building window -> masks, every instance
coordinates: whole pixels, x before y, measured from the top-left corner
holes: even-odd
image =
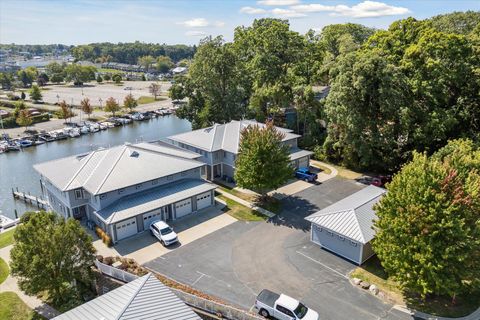
[[[138,189],[142,187],[142,184],[137,184],[136,187],[136,189]]]
[[[122,189],[118,189],[118,194],[122,194],[125,190],[123,187]]]
[[[100,200],[107,198],[107,194],[101,194],[100,196]]]
[[[82,189],[77,189],[73,192],[75,192],[75,199],[83,199],[83,194]]]
[[[342,241],[346,240],[345,239],[344,237],[339,235],[338,238]]]
[[[350,244],[355,247],[357,246],[357,243],[353,241],[350,241]]]

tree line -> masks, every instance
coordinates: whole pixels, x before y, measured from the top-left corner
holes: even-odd
[[[255,20],[251,26],[236,27],[233,42],[225,42],[222,37],[206,38],[201,41],[186,76],[179,77],[169,92],[173,99],[188,98],[188,102],[177,114],[191,121],[195,128],[247,117],[263,121],[273,118],[278,124],[285,109],[296,108],[297,122],[294,128],[303,135],[303,146],[315,150],[318,157],[341,163],[350,167],[385,172],[395,172],[406,161],[412,158],[412,150],[434,152],[446,144],[448,139],[464,137],[477,139],[480,131],[480,83],[478,75],[480,68],[480,12],[458,12],[420,21],[413,18],[396,21],[386,30],[377,30],[353,23],[329,25],[318,34],[310,31],[303,35],[291,30],[288,21],[270,18]],[[318,101],[318,86],[331,86],[328,98]]]

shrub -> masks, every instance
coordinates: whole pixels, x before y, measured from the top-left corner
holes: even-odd
[[[113,257],[104,257],[103,259],[103,263],[107,265],[111,265],[115,262],[114,261]]]
[[[100,239],[102,239],[102,242],[108,246],[109,247],[111,247],[113,244],[111,238],[103,229],[98,226],[95,227],[95,232]]]
[[[33,122],[34,123],[45,122],[50,120],[49,114],[48,113],[44,113],[39,115],[33,116],[31,118]]]
[[[103,256],[101,255],[97,255],[96,258],[99,262],[103,262]]]
[[[10,116],[3,119],[3,124],[4,128],[14,128],[18,127],[18,123],[17,125],[15,116]]]

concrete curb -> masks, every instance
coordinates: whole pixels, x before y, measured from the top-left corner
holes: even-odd
[[[275,214],[267,210],[257,206],[249,202],[231,194],[219,188],[215,190],[222,195],[247,207],[257,211],[270,218],[274,217],[276,215]]]

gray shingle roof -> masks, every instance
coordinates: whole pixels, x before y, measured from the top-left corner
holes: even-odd
[[[240,136],[242,130],[251,125],[258,125],[262,127],[266,125],[253,120],[244,120],[238,121],[234,120],[225,124],[216,124],[211,127],[196,130],[168,137],[168,139],[191,145],[209,152],[223,150],[237,154],[238,152]],[[275,128],[285,134],[283,141],[285,141],[300,137],[300,135],[294,134],[292,130],[278,127]]]
[[[200,320],[200,317],[196,314],[176,296],[169,288],[164,285],[150,273],[142,277],[124,285],[82,305],[54,318],[56,320],[119,320],[142,319],[181,320]]]
[[[203,166],[204,164],[199,161],[195,160],[199,155],[188,151],[184,151],[174,147],[169,147],[165,145],[144,143],[127,144],[107,149],[100,149],[85,155],[68,157],[34,165],[34,168],[62,191],[72,190],[81,187],[95,195],[130,186]]]
[[[289,156],[291,161],[299,159],[304,157],[309,156],[313,154],[313,152],[307,150],[303,150],[298,148],[296,148],[289,151],[290,152]]]
[[[373,209],[373,207],[382,197],[387,190],[371,185],[323,209],[305,218],[307,220],[317,225],[331,230],[346,237],[364,244],[369,242],[375,236],[375,232],[372,228],[373,222],[377,217]]]
[[[119,200],[97,212],[105,222],[109,224],[124,220],[131,217],[157,209],[164,206],[210,190],[214,190],[216,186],[203,180],[191,179],[185,179],[168,184],[120,198]]]

